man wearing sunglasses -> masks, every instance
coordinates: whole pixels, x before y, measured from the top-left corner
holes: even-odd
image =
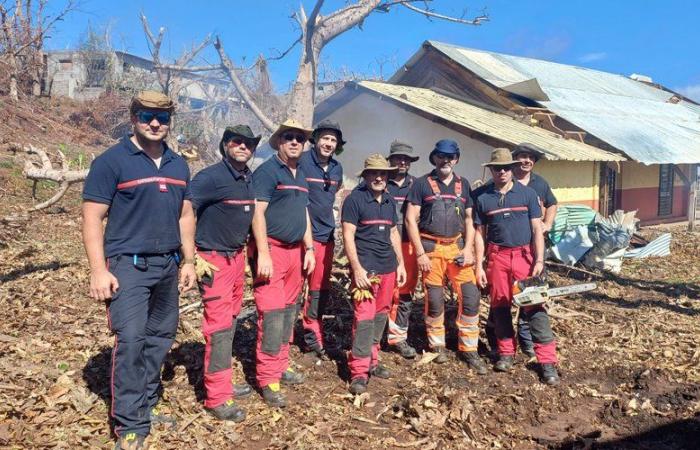
[[[262,136],[255,136],[248,125],[237,125],[226,128],[218,147],[223,160],[202,170],[192,179],[192,193],[197,219],[196,238],[197,256],[213,267],[210,275],[205,275],[198,281],[204,307],[202,329],[205,340],[204,365],[205,409],[218,419],[236,422],[244,420],[246,413],[235,404],[234,398],[248,397],[253,391],[247,384],[232,385],[231,357],[237,317],[241,310],[245,281],[245,256],[244,247],[249,235],[255,207],[255,199],[252,183],[252,174],[247,165],[253,155]]]
[[[396,140],[391,143],[388,159],[390,166],[397,167],[396,171],[391,174],[387,184],[387,190],[396,203],[398,220],[397,227],[401,240],[402,253],[406,272],[406,283],[395,291],[389,315],[387,340],[389,345],[404,358],[411,359],[416,357],[416,350],[408,344],[407,339],[412,303],[412,296],[417,284],[418,274],[415,252],[404,225],[405,213],[408,205],[407,198],[416,178],[409,174],[411,163],[415,162],[420,158],[414,155],[413,147],[407,143]]]
[[[256,349],[256,377],[263,394],[263,399],[271,407],[286,407],[286,399],[280,389],[280,383],[290,385],[304,383],[304,376],[293,371],[289,365],[288,353],[297,314],[296,302],[303,284],[303,272],[310,274],[314,271],[315,261],[311,225],[308,212],[309,188],[304,172],[298,165],[304,146],[311,132],[295,120],[290,119],[281,124],[269,140],[270,146],[278,152],[254,171],[253,180],[256,202],[252,225],[257,251],[257,259],[252,266],[254,270],[254,293],[258,316],[258,333]]]
[[[118,449],[142,449],[148,446],[146,441],[152,422],[166,419],[154,409],[159,399],[161,365],[176,335],[179,307],[179,290],[188,290],[195,286],[196,278],[194,266],[194,233],[195,221],[191,202],[189,169],[184,159],[172,151],[165,143],[174,104],[166,95],[145,90],[133,98],[130,107],[133,135],[124,138],[93,161],[83,190],[83,239],[90,266],[90,294],[95,300],[106,301],[109,327],[115,335],[110,381],[112,398],[110,414],[113,419]],[[178,262],[182,263],[178,281]],[[103,222],[106,217],[107,225],[103,232]]]
[[[315,261],[315,269],[308,278],[308,295],[304,302],[303,316],[304,342],[308,351],[313,353],[319,360],[327,360],[326,347],[324,342],[321,318],[330,293],[330,275],[334,258],[335,238],[334,234],[335,224],[334,206],[336,194],[342,186],[343,174],[342,165],[333,157],[342,153],[345,142],[339,125],[326,119],[316,126],[309,140],[313,145],[311,149],[303,153],[298,164],[304,173],[309,187],[309,213],[311,222]]]
[[[458,355],[470,368],[479,374],[487,373],[486,366],[477,353],[480,293],[475,283],[474,264],[474,232],[469,182],[453,172],[461,151],[454,140],[445,139],[437,142],[428,159],[436,168],[416,181],[408,196],[409,204],[406,213],[406,226],[416,253],[418,267],[422,273],[425,292],[425,322],[430,348],[439,355],[433,360],[437,363],[444,363],[448,360],[445,349],[444,300],[444,279],[448,279],[458,297],[458,311],[456,323],[458,330]]]
[[[510,151],[504,148],[497,148],[492,153],[490,162],[483,165],[491,170],[493,184],[486,188],[476,199],[476,272],[478,282],[481,287],[489,286],[490,303],[498,349],[498,358],[493,369],[500,372],[510,371],[513,365],[516,343],[511,317],[512,289],[514,281],[540,275],[543,269],[544,239],[542,231],[541,211],[536,192],[513,179],[512,169],[517,164],[512,158]],[[547,312],[541,305],[521,308],[520,314],[529,324],[534,343],[534,349],[540,368],[543,382],[550,385],[558,384],[556,344]],[[483,270],[484,256],[488,256],[488,268]]]

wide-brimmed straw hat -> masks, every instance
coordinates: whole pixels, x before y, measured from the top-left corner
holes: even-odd
[[[280,125],[270,138],[269,143],[272,148],[279,151],[279,137],[285,132],[289,130],[297,130],[303,133],[307,140],[311,136],[312,130],[305,127],[299,122],[294,119],[288,119]]]
[[[164,110],[172,113],[175,109],[175,104],[170,97],[160,92],[149,90],[144,91],[140,91],[132,98],[129,109],[131,114],[135,114],[139,109],[158,110]]]
[[[533,144],[525,142],[521,143],[514,148],[511,153],[514,158],[519,154],[526,153],[534,157],[536,162],[537,161],[545,156],[545,153],[539,148]]]
[[[247,139],[254,142],[253,146],[250,150],[254,151],[258,144],[261,138],[261,135],[255,136],[250,127],[246,125],[239,124],[231,127],[226,127],[219,145],[219,149],[222,155],[225,155],[225,142],[231,138],[235,136],[239,136]]]
[[[363,176],[364,172],[368,170],[375,170],[391,172],[398,170],[398,167],[391,166],[385,157],[379,154],[371,154],[365,161],[363,170],[357,173],[358,178],[359,177]]]
[[[335,151],[335,155],[339,155],[344,151],[344,146],[347,142],[343,140],[343,136],[342,132],[338,123],[330,120],[324,120],[317,124],[310,137],[309,140],[312,144],[316,144],[316,141],[320,135],[324,131],[331,131],[335,133],[338,141]]]
[[[510,150],[506,148],[495,148],[492,152],[490,161],[481,165],[485,167],[500,166],[511,166],[518,163],[514,161],[512,156]]]
[[[413,147],[409,144],[398,140],[394,140],[391,144],[388,158],[391,158],[393,156],[405,156],[409,158],[413,162],[417,161],[420,157],[413,154],[414,150]]]

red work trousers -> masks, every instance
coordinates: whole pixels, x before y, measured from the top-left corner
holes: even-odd
[[[241,309],[245,280],[245,255],[243,251],[221,253],[214,251],[208,252],[200,251],[198,256],[220,269],[215,271],[210,279],[203,279],[200,283],[204,313],[202,323],[202,329],[205,340],[204,371],[204,384],[206,392],[205,406],[209,408],[215,408],[233,397],[231,360],[233,340],[235,332],[235,321]]]
[[[488,250],[488,264],[486,273],[490,289],[490,299],[496,333],[498,353],[503,356],[514,356],[517,342],[512,323],[511,308],[513,296],[512,288],[515,281],[524,279],[530,276],[533,260],[530,246],[512,247],[504,247],[489,243]],[[546,311],[541,305],[523,308],[520,315],[529,322],[533,337],[535,354],[539,363],[557,363],[556,342],[554,338]]]
[[[268,280],[254,280],[254,294],[258,316],[258,325],[256,351],[256,376],[258,384],[261,388],[273,383],[278,383],[282,374],[288,367],[289,363],[288,356],[290,343],[293,338],[293,328],[297,313],[296,300],[300,293],[303,282],[302,274],[304,251],[302,243],[286,244],[268,237],[269,248],[273,269],[272,277]]]
[[[353,346],[348,358],[348,362],[351,375],[351,379],[368,378],[370,369],[377,366],[378,360],[379,345],[386,325],[387,317],[396,283],[396,272],[377,275],[380,279],[379,283],[372,285],[373,299],[364,300],[360,302],[354,301],[353,340]]]
[[[304,339],[306,346],[311,350],[320,350],[324,348],[322,332],[322,315],[329,297],[330,283],[330,277],[334,256],[335,243],[333,241],[329,242],[320,242],[314,241],[315,269],[308,278],[308,288],[309,292],[304,304],[303,317]]]
[[[404,264],[407,276],[405,284],[394,291],[388,322],[388,344],[394,345],[407,340],[409,322],[412,304],[412,296],[415,290],[418,279],[418,271],[416,254],[412,244],[409,242],[401,242]]]

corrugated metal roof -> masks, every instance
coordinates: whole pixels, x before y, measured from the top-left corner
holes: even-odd
[[[635,160],[646,164],[669,163],[700,163],[700,106],[684,101],[675,104],[667,102],[674,94],[627,77],[585,68],[539,60],[459,47],[429,40],[430,45],[461,65],[497,87],[508,90],[511,85],[535,79],[549,100],[539,99],[538,103],[570,122],[625,153]]]
[[[528,141],[545,151],[547,159],[554,160],[585,161],[622,161],[624,157],[572,139],[565,139],[557,134],[541,128],[529,126],[507,115],[488,110],[468,103],[445,96],[428,89],[366,81],[361,81],[358,85],[373,92],[418,109],[457,125],[463,126],[476,132],[513,145]]]

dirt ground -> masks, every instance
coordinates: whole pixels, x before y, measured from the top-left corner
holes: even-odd
[[[552,269],[551,276],[556,286],[589,279],[598,282],[597,291],[556,301],[551,306],[553,328],[558,337],[562,383],[554,388],[539,383],[533,362],[520,356],[512,373],[476,376],[452,355],[448,364],[436,365],[420,358],[407,362],[394,353],[382,352],[379,357],[396,375],[390,380],[371,379],[368,395],[356,399],[347,393],[348,374],[342,351],[333,361],[317,365],[293,346],[292,363],[309,378],[303,386],[286,389],[291,405],[283,411],[266,408],[257,394],[241,402],[249,417],[238,425],[219,423],[203,411],[201,309],[190,309],[182,315],[178,336],[165,365],[162,408],[177,419],[176,425],[154,425],[151,440],[153,449],[210,448],[405,448],[428,449],[472,448],[549,449],[695,449],[700,431],[700,348],[698,341],[700,306],[700,236],[674,228],[671,257],[625,262],[621,275],[588,274]],[[87,298],[88,269],[80,241],[79,193],[76,187],[50,211],[28,215],[22,211],[30,202],[31,185],[21,177],[21,158],[5,153],[0,154],[0,409],[0,448],[111,448],[113,437],[107,420],[110,400],[108,377],[113,338],[108,331],[104,305]],[[325,323],[327,340],[345,351],[350,347],[351,312],[344,287],[337,283]],[[238,324],[233,358],[235,380],[253,382],[255,315],[246,315]],[[426,347],[422,317],[422,301],[415,301],[409,341],[422,352]],[[105,143],[91,130],[83,140],[82,150]],[[455,328],[449,327],[448,349],[456,348]],[[182,306],[196,302],[199,294],[183,296]],[[659,234],[660,228],[643,230],[647,238]],[[455,305],[448,306],[448,322],[453,322]],[[38,194],[46,196],[51,187],[42,186]]]

